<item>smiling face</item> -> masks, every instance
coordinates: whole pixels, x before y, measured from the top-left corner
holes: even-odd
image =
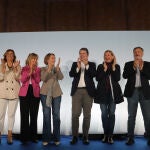
[[[6,62],[10,61],[8,62],[14,62],[16,58],[15,53],[13,50],[9,49],[5,52],[4,57],[4,61]]]
[[[26,65],[33,66],[37,66],[38,64],[38,55],[34,53],[30,53],[27,58],[26,63]]]
[[[81,61],[88,61],[88,53],[84,50],[81,49],[79,52],[79,57]]]
[[[50,55],[48,60],[47,61],[48,65],[54,66],[55,65],[55,61],[56,61],[55,55]]]
[[[7,52],[6,56],[6,60],[9,61],[13,62],[14,58],[14,55],[12,51],[8,51],[10,52]]]
[[[32,57],[34,58],[31,58],[30,62],[29,60],[29,65],[33,66],[37,66],[37,57]]]
[[[107,51],[104,53],[104,61],[107,63],[111,63],[113,61],[114,57],[114,56],[111,52]]]
[[[141,48],[137,48],[133,50],[134,59],[137,60],[141,60],[143,56],[143,50]]]

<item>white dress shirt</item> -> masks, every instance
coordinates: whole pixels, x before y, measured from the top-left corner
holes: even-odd
[[[89,64],[85,66],[85,64],[81,62],[81,72],[80,79],[78,85],[78,87],[86,87],[85,82],[84,76],[85,72],[85,68],[87,71],[89,67]],[[76,68],[76,71],[79,72],[79,68]]]
[[[136,69],[136,76],[135,87],[141,87],[141,82],[140,75],[140,71],[138,67]]]

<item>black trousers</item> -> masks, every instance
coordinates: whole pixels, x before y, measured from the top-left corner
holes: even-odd
[[[21,136],[20,138],[22,142],[27,142],[25,141],[33,140],[37,139],[37,121],[39,106],[40,98],[38,98],[34,97],[33,93],[33,89],[32,85],[29,85],[28,92],[27,90],[27,95],[24,97],[19,97],[20,99],[20,107],[21,123]]]

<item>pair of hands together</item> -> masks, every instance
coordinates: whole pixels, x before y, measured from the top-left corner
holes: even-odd
[[[114,57],[112,66],[112,70],[115,71],[116,67],[115,69],[116,62],[116,58]],[[108,67],[106,62],[105,60],[103,64],[104,69],[105,73],[107,71]]]
[[[83,60],[81,61],[79,57],[77,61],[77,66],[80,70],[81,66],[81,62],[86,66],[87,64],[88,66],[88,60]]]
[[[20,64],[20,60],[16,60],[15,62],[10,62],[11,66],[10,67],[14,70],[12,71],[17,71],[17,68]],[[6,67],[5,63],[6,63],[3,58],[2,60],[1,58],[2,69],[2,73],[5,73],[6,71]],[[7,61],[7,65],[9,64]]]
[[[56,66],[53,64],[48,64],[48,68],[47,71],[49,72]],[[60,59],[59,57],[56,67],[56,71],[59,71],[60,69]]]
[[[142,59],[138,60],[134,60],[133,68],[135,69],[138,68],[140,70],[144,69],[143,68],[144,63]]]

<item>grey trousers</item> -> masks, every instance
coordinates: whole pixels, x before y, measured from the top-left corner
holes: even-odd
[[[83,121],[82,126],[83,136],[87,137],[88,139],[88,134],[90,126],[91,114],[91,110],[93,102],[93,98],[88,95],[90,94],[88,94],[86,89],[77,89],[76,93],[72,96],[72,135],[78,137],[79,122],[79,118],[81,114],[83,108]]]

